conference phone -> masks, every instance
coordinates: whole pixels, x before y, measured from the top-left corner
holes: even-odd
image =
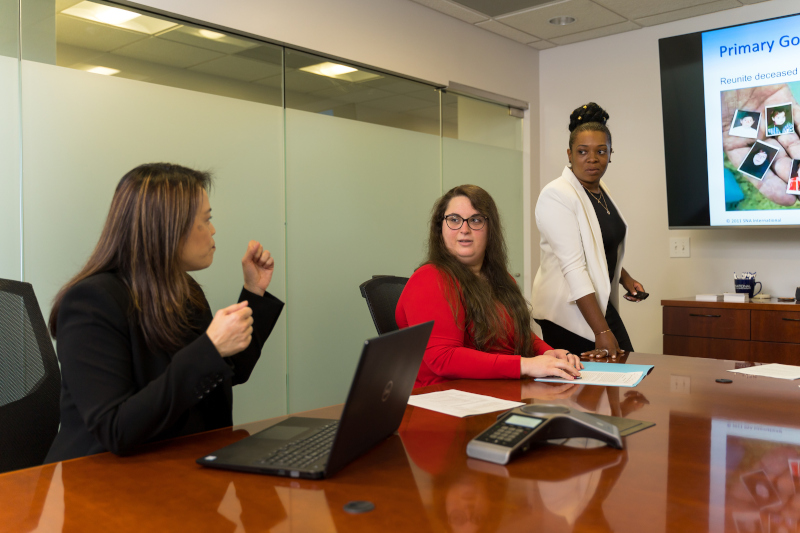
[[[543,443],[550,440],[583,437],[597,439],[614,448],[622,449],[623,445],[618,428],[614,425],[594,417],[590,414],[574,410],[562,405],[530,404],[512,410],[500,416],[497,422],[470,441],[467,447],[467,455],[473,458],[500,464],[506,464],[529,450],[532,445]]]

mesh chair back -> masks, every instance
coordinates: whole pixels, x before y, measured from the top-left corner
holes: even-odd
[[[380,335],[399,329],[395,320],[395,309],[400,296],[409,278],[379,275],[361,284],[360,289],[362,295],[366,300],[377,331]]]
[[[60,373],[55,352],[36,298],[32,286],[22,282],[0,279],[0,473],[17,469],[41,465],[58,431],[60,412]]]

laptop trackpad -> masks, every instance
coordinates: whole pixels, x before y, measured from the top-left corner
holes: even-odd
[[[276,425],[257,433],[252,436],[260,439],[283,440],[288,440],[312,428],[307,427],[282,425]]]

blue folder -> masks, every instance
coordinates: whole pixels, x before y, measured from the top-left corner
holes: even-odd
[[[620,364],[612,363],[589,362],[583,362],[585,372],[586,371],[611,372],[619,373],[642,372],[642,376],[633,384],[608,385],[599,385],[602,386],[610,386],[633,387],[637,386],[641,381],[654,367],[653,365]],[[582,384],[581,380],[567,380],[562,378],[550,377],[544,378],[535,378],[535,381],[559,383]],[[596,384],[587,382],[586,385],[594,385]]]

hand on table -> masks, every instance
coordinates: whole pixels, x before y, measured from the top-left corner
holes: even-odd
[[[566,361],[579,371],[584,368],[579,356],[568,351],[563,349],[554,349],[546,351],[541,355],[546,355],[554,357]]]
[[[723,92],[721,106],[723,141],[723,148],[732,164],[738,168],[748,155],[756,139],[729,135],[730,127],[737,109],[760,112],[761,116],[757,139],[764,143],[779,148],[777,156],[761,181],[751,177],[745,176],[764,196],[779,205],[792,206],[798,197],[786,193],[793,158],[800,159],[800,138],[797,133],[789,133],[767,138],[766,133],[767,116],[765,110],[765,106],[791,103],[792,107],[793,122],[796,130],[800,122],[800,110],[787,84],[777,84],[764,86]]]
[[[262,297],[271,281],[274,271],[274,261],[269,251],[264,249],[262,245],[256,241],[251,240],[242,259],[242,266],[244,278],[244,288],[253,293]]]
[[[608,357],[612,359],[616,359],[618,355],[621,355],[625,353],[619,346],[614,334],[610,330],[601,333],[595,337],[595,349],[590,351],[584,352],[580,355],[600,359]]]
[[[571,380],[580,375],[579,370],[567,360],[545,354],[529,358],[521,357],[521,376],[524,377],[556,377]]]

